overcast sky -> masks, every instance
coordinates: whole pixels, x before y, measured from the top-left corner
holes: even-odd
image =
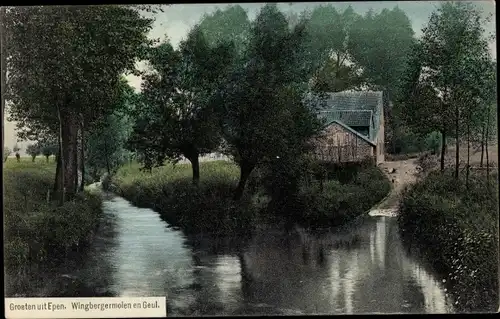
[[[222,9],[231,4],[178,4],[165,7],[164,12],[156,14],[156,20],[153,29],[151,30],[150,37],[155,38],[163,38],[167,36],[175,47],[186,36],[191,27],[201,20],[202,16],[206,13],[209,14],[219,8]],[[421,33],[421,29],[428,20],[430,13],[436,9],[440,3],[439,1],[376,1],[372,2],[331,2],[331,4],[340,9],[343,9],[350,5],[359,13],[364,13],[372,8],[376,11],[396,6],[405,11],[412,22],[413,28],[418,37]],[[496,34],[495,21],[495,5],[494,1],[473,1],[477,6],[481,8],[484,14],[492,15],[490,23],[484,28],[489,32]],[[306,9],[311,9],[319,5],[329,3],[327,2],[309,2],[305,3],[279,3],[280,10],[299,13]],[[5,140],[6,146],[12,148],[16,142],[14,127],[14,123],[6,123],[5,128]],[[264,4],[262,3],[244,3],[240,5],[247,10],[250,19],[253,19]],[[141,86],[139,78],[132,76],[128,76],[131,85],[137,89]],[[493,56],[496,60],[496,40],[489,45]],[[26,143],[19,143],[21,147],[25,148]]]

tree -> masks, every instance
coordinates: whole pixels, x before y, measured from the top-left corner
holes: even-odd
[[[371,89],[384,91],[384,101],[395,101],[400,80],[413,45],[415,41],[413,28],[410,21],[405,12],[396,6],[392,9],[383,9],[379,14],[370,10],[365,15],[356,17],[351,29],[348,47],[353,63],[362,70],[362,76],[367,87]],[[384,108],[385,128],[385,140],[390,143],[389,150],[394,150],[397,137],[402,135],[399,120],[393,110],[390,103],[386,103],[389,107]]]
[[[47,164],[49,161],[49,157],[53,155],[56,155],[58,151],[58,146],[57,142],[53,141],[49,141],[47,140],[40,143],[41,147],[41,151],[42,155],[46,157]]]
[[[41,152],[40,146],[37,144],[31,144],[27,147],[26,151],[32,158],[32,162],[34,162],[36,158]]]
[[[248,48],[246,52],[244,63],[236,64],[233,71],[219,92],[216,104],[220,106],[219,113],[223,136],[228,146],[226,153],[231,154],[240,167],[240,179],[234,195],[235,200],[241,199],[248,178],[254,168],[278,157],[292,153],[292,145],[303,143],[315,133],[310,130],[302,130],[298,127],[315,127],[308,122],[317,119],[303,102],[304,92],[304,85],[310,77],[310,68],[304,62],[304,45],[305,29],[302,23],[291,31],[285,18],[275,5],[268,4],[262,8],[252,25]]]
[[[439,9],[431,15],[428,25],[424,28],[421,42],[422,52],[422,66],[426,74],[426,82],[439,94],[442,106],[439,116],[443,122],[441,132],[444,135],[452,133],[456,139],[455,170],[455,177],[458,178],[459,168],[459,160],[460,138],[463,134],[461,127],[465,123],[470,124],[466,116],[462,116],[466,112],[471,113],[475,112],[465,110],[478,104],[473,101],[480,96],[481,76],[476,70],[488,54],[487,43],[484,38],[484,32],[480,13],[472,3],[458,2],[454,3],[443,3]],[[450,132],[447,123],[452,119],[454,126],[454,131]]]
[[[22,149],[17,145],[19,144],[16,143],[13,148],[13,151],[17,153],[18,152]]]
[[[181,43],[178,51],[173,50],[170,44],[166,43],[151,50],[150,63],[155,71],[144,76],[143,95],[144,99],[143,108],[135,127],[131,142],[131,149],[143,149],[145,166],[163,165],[165,158],[176,162],[183,156],[191,162],[193,171],[193,183],[197,184],[199,180],[199,156],[211,152],[217,148],[220,143],[220,136],[215,115],[210,103],[210,97],[231,63],[233,53],[231,45],[221,44],[213,48],[209,47],[200,28],[196,27],[191,30],[186,40]]]
[[[59,166],[61,170],[61,202],[64,202],[64,189],[70,199],[77,190],[78,164],[84,162],[79,155],[85,129],[94,121],[110,112],[109,108],[118,90],[121,74],[128,70],[134,70],[136,58],[142,54],[144,45],[150,42],[147,38],[147,33],[151,26],[152,20],[141,17],[139,11],[130,6],[65,6],[61,7],[29,7],[9,9],[7,16],[7,26],[9,46],[9,95],[13,104],[13,112],[28,121],[32,120],[38,126],[34,129],[43,128],[54,134],[58,133],[60,146]]]
[[[131,114],[135,107],[137,97],[133,89],[127,83],[123,83],[122,94],[122,98],[117,101],[115,112],[95,123],[89,133],[89,137],[84,146],[86,156],[85,163],[85,168],[89,171],[89,175],[96,179],[100,177],[105,170],[110,175],[114,173],[118,167],[127,161],[127,151],[125,147],[132,129],[133,122]]]
[[[350,73],[344,71],[351,68],[356,69],[356,67],[346,65],[353,60],[349,48],[349,44],[352,38],[351,34],[353,25],[359,18],[350,5],[344,12],[338,12],[332,4],[317,6],[310,14],[303,14],[302,18],[305,22],[306,29],[308,36],[306,41],[308,50],[308,58],[314,70],[321,70],[324,72],[327,70],[334,71],[333,75],[337,80],[344,81],[349,81],[344,77]],[[321,75],[315,75],[321,77]]]
[[[12,152],[8,147],[4,147],[3,155],[4,163],[5,163]]]
[[[235,46],[236,52],[241,54],[245,48],[250,28],[250,22],[248,18],[247,13],[240,5],[232,5],[223,10],[217,9],[214,13],[204,16],[198,26],[202,32],[208,44],[212,47],[216,47],[224,43],[233,42]]]

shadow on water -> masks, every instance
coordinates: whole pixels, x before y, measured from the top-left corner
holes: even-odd
[[[118,296],[166,296],[169,316],[228,315],[274,315],[373,313],[446,313],[452,310],[439,282],[408,255],[402,247],[395,218],[366,216],[343,228],[318,231],[309,231],[295,225],[279,228],[254,231],[251,236],[217,237],[200,234],[188,236],[178,229],[171,227],[154,211],[135,207],[121,197],[105,200],[103,223],[98,239],[93,245],[85,261],[71,268],[56,270],[58,278],[63,274],[74,276],[88,288],[87,292],[100,291],[112,293]],[[43,291],[45,295],[61,295],[58,286]],[[67,295],[83,295],[78,288],[70,288]]]

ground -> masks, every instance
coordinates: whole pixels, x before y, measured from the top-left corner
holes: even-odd
[[[389,195],[380,203],[370,211],[370,215],[395,215],[396,213],[400,195],[405,186],[416,181],[418,177],[417,163],[417,159],[407,159],[409,160],[393,161],[388,161],[380,164],[379,166],[392,182],[393,187]]]

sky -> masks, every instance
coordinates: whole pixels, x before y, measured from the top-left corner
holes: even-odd
[[[177,46],[193,26],[200,21],[204,14],[209,14],[218,9],[223,9],[231,4],[178,4],[165,7],[164,12],[155,14],[156,20],[150,34],[150,38],[159,38],[163,39],[167,36],[173,45]],[[339,9],[343,9],[351,5],[355,11],[361,14],[367,12],[371,8],[377,12],[385,8],[391,9],[396,6],[405,11],[412,23],[415,33],[417,37],[421,35],[421,30],[427,21],[430,15],[439,6],[440,1],[372,1],[368,2],[312,2],[302,3],[298,2],[290,3],[278,3],[279,8],[285,12],[292,12],[299,13],[307,9],[312,9],[317,6],[324,4],[331,4]],[[484,14],[492,16],[489,24],[485,26],[486,31],[496,35],[495,18],[495,1],[473,1],[479,7],[480,7]],[[6,146],[12,149],[16,142],[14,122],[5,122],[5,142]],[[264,3],[242,3],[241,5],[248,13],[250,19],[254,18]],[[140,79],[131,75],[127,77],[130,83],[136,90],[140,90]],[[496,59],[496,36],[495,40],[490,43],[490,49],[493,57]],[[21,153],[30,142],[18,142],[19,146],[23,149]],[[139,69],[143,67],[143,64],[138,64]]]

